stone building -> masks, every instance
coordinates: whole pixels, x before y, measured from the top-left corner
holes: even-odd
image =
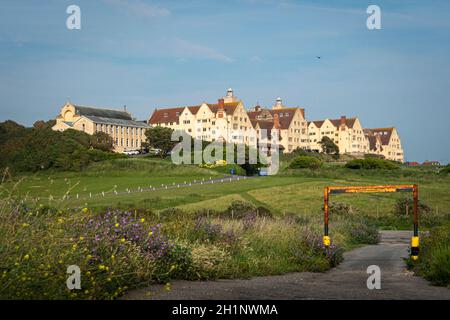
[[[72,129],[82,131],[92,135],[97,132],[103,132],[109,134],[113,141],[114,151],[121,152],[141,149],[142,143],[146,140],[145,131],[150,127],[146,122],[134,120],[129,112],[125,110],[116,110],[76,105],[71,103],[66,103],[61,109],[59,114],[56,118],[56,124],[51,128],[56,131],[64,131],[68,129]]]

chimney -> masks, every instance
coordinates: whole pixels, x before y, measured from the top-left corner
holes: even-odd
[[[279,115],[276,112],[273,117],[274,123],[274,128],[276,129],[280,129]]]
[[[125,105],[123,106],[124,112],[127,112],[127,106]]]
[[[340,120],[340,124],[341,126],[345,126],[346,124],[346,119],[347,121],[346,116],[341,116]]]
[[[254,109],[256,112],[262,111],[261,110],[261,106],[258,104],[257,104]]]
[[[224,106],[224,99],[218,99],[218,108],[217,117],[219,118],[223,118],[225,113]]]

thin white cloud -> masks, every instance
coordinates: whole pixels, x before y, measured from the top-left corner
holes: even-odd
[[[103,0],[105,3],[119,7],[127,10],[135,15],[140,16],[147,18],[161,17],[170,15],[171,12],[168,9],[145,3],[139,0]]]
[[[196,58],[213,60],[225,62],[230,63],[235,61],[226,55],[215,49],[203,45],[197,44],[180,38],[176,38],[173,42],[173,48],[174,52],[173,53],[177,56],[181,58]]]

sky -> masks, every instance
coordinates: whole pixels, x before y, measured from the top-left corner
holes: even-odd
[[[230,86],[248,109],[256,104],[271,107],[277,97],[282,97],[284,105],[305,107],[307,121],[357,115],[365,128],[395,126],[399,130],[407,161],[439,160],[443,163],[450,163],[450,1],[394,0],[328,0],[229,0],[225,1],[187,0],[146,1],[142,0],[0,0],[0,122],[9,119],[31,126],[35,121],[55,118],[62,106],[68,101],[78,104],[121,109],[124,105],[137,119],[148,119],[155,108],[198,104],[202,102],[216,102]],[[70,30],[66,27],[67,7],[74,4],[81,8],[81,30]],[[377,4],[381,10],[381,30],[369,30],[366,25],[368,5]]]

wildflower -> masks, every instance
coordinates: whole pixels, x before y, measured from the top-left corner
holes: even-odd
[[[114,260],[115,259],[115,255],[111,255],[111,259]]]
[[[147,234],[150,236],[154,235],[153,234],[153,232],[151,231]]]
[[[30,256],[27,254],[24,256],[24,260],[28,260]]]
[[[105,266],[104,265],[100,265],[99,268],[101,270],[105,270]]]
[[[144,220],[146,219],[142,218],[140,219],[141,223],[144,223],[146,221]]]
[[[116,223],[115,226],[116,228],[119,227],[119,223]]]
[[[121,238],[120,242],[121,241],[123,243],[125,243],[126,239],[125,241],[125,238]]]
[[[72,250],[75,251],[77,248],[77,244],[73,244],[72,246]]]
[[[90,270],[89,272],[88,270],[86,273],[87,276],[90,276],[91,274]]]
[[[63,221],[62,217],[61,219],[60,217],[58,220],[58,223],[62,223]]]
[[[109,277],[107,279],[108,282],[111,282],[112,279]]]
[[[81,235],[79,239],[81,240],[79,241],[81,241],[85,240],[84,239],[83,235],[82,237]]]
[[[82,209],[83,214],[84,213],[87,213],[88,212],[88,208],[86,207]]]
[[[86,259],[87,258],[89,261],[92,257],[92,255],[87,255]]]
[[[166,283],[164,288],[166,291],[170,291],[171,289],[171,284],[170,283]]]
[[[25,228],[29,226],[29,224],[27,223],[23,223],[22,226],[23,227]]]

